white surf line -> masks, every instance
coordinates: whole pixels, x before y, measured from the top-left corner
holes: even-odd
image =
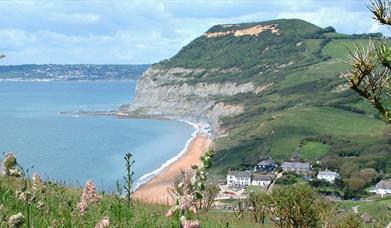
[[[196,137],[200,131],[201,130],[199,125],[195,123],[191,122],[187,120],[178,119],[178,121],[184,122],[192,126],[195,130],[187,141],[184,148],[175,156],[171,158],[165,162],[157,169],[151,172],[144,175],[137,180],[133,189],[133,191],[135,191],[142,185],[146,183],[158,175],[163,171],[170,165],[176,161],[183,155],[184,155],[189,148],[189,147],[191,143]]]

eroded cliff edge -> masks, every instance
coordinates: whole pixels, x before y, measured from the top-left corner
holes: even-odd
[[[219,132],[219,121],[221,117],[240,114],[244,112],[244,106],[241,104],[230,104],[222,101],[222,97],[237,95],[243,93],[252,93],[257,94],[261,93],[271,86],[269,82],[263,85],[256,85],[251,82],[244,83],[230,82],[218,83],[194,82],[194,76],[201,73],[204,75],[212,72],[227,71],[227,69],[185,68],[177,67],[165,67],[158,64],[155,64],[146,71],[138,81],[134,101],[129,107],[129,111],[141,115],[174,119],[186,119],[196,122],[207,122],[211,127],[213,136],[218,136]]]

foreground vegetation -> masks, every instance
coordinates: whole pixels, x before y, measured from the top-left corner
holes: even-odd
[[[29,216],[31,227],[93,227],[105,217],[109,218],[111,227],[178,227],[177,221],[167,218],[165,215],[170,206],[157,205],[140,202],[133,202],[130,208],[125,200],[113,194],[103,194],[99,203],[91,204],[87,211],[82,215],[77,208],[82,193],[82,189],[77,189],[67,188],[56,183],[48,182],[43,189],[36,191],[33,190],[32,182],[27,182],[27,189],[24,190],[31,192],[34,198],[27,201],[16,194],[16,190],[22,190],[25,182],[22,178],[8,177],[0,177],[0,227],[7,227],[9,217],[18,213],[22,213],[25,219],[25,227],[28,227],[27,222]],[[206,214],[200,214],[200,220],[204,227],[228,227],[247,227],[256,227],[255,223],[251,221],[242,221],[238,220],[233,213],[224,213],[217,211],[211,211]]]
[[[125,199],[113,194],[101,193],[100,201],[89,204],[88,209],[82,213],[78,207],[83,190],[79,189],[68,188],[52,182],[45,182],[43,185],[15,177],[0,177],[0,227],[8,227],[10,217],[19,213],[23,215],[24,227],[95,227],[101,220],[108,219],[111,227],[178,227],[178,221],[165,216],[170,206],[149,204],[135,201],[129,207]],[[249,201],[241,203],[242,207],[237,207],[233,213],[216,210],[200,213],[197,217],[203,227],[271,227],[279,224],[285,227],[297,227],[297,224],[305,224],[299,227],[353,227],[366,226],[359,215],[351,214],[351,207],[358,205],[361,213],[368,212],[373,219],[373,223],[366,225],[371,226],[375,224],[380,227],[386,225],[391,218],[390,213],[387,209],[391,203],[391,199],[382,199],[375,202],[362,202],[348,201],[341,203],[334,203],[320,197],[306,185],[294,185],[290,187],[278,188],[270,196],[263,192],[250,193]],[[244,204],[255,209],[250,211],[243,208]],[[96,226],[101,228],[110,226]],[[268,208],[274,208],[271,212]],[[298,212],[295,208],[301,208]],[[279,217],[283,219],[274,220]]]

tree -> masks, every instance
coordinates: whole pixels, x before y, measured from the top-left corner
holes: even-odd
[[[295,185],[279,187],[274,189],[270,196],[270,205],[269,203],[270,218],[275,225],[281,227],[316,227],[319,217],[317,210],[314,204],[315,200],[319,197],[311,187],[305,184],[295,184]]]
[[[203,198],[201,209],[202,210],[205,212],[209,211],[217,196],[220,190],[219,185],[215,183],[211,183],[205,185],[204,197]]]
[[[252,213],[256,222],[263,224],[265,223],[265,220],[267,215],[267,211],[269,207],[269,203],[270,199],[268,194],[266,192],[262,191],[254,191],[256,192],[251,192],[249,196],[249,201],[252,207]]]
[[[378,173],[374,170],[376,169],[370,168],[366,168],[361,170],[360,169],[359,176],[362,178],[368,183],[372,183],[374,179],[378,176]]]
[[[391,89],[390,85],[391,55],[391,49],[388,40],[384,39],[385,40],[369,41],[368,47],[361,47],[356,45],[355,50],[349,50],[349,53],[347,63],[353,68],[348,72],[341,75],[348,80],[350,88],[367,100],[381,113],[387,122],[391,123]],[[374,16],[373,18],[382,25],[391,26],[391,0],[372,0],[369,8]]]

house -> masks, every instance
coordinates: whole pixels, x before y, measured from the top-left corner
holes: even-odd
[[[311,173],[311,167],[310,163],[298,162],[283,162],[282,166],[281,166],[284,172],[294,172],[300,174],[307,174]]]
[[[255,186],[268,187],[271,183],[273,181],[273,177],[270,175],[265,175],[258,173],[254,173],[252,177],[252,180],[251,185]]]
[[[236,185],[243,186],[245,187],[250,185],[251,183],[251,171],[232,171],[230,170],[227,175],[227,184],[230,185]]]
[[[327,182],[334,183],[335,179],[339,178],[339,174],[336,172],[331,171],[327,170],[323,171],[319,171],[318,176],[317,174],[317,179],[322,180],[329,181]]]
[[[276,167],[275,161],[273,159],[269,158],[268,158],[261,161],[255,165],[254,170],[255,172],[264,171],[269,171],[269,172],[273,171]]]
[[[387,179],[389,180],[382,180],[375,185],[375,187],[369,191],[378,195],[381,195],[382,197],[387,194],[391,194],[391,179]]]

